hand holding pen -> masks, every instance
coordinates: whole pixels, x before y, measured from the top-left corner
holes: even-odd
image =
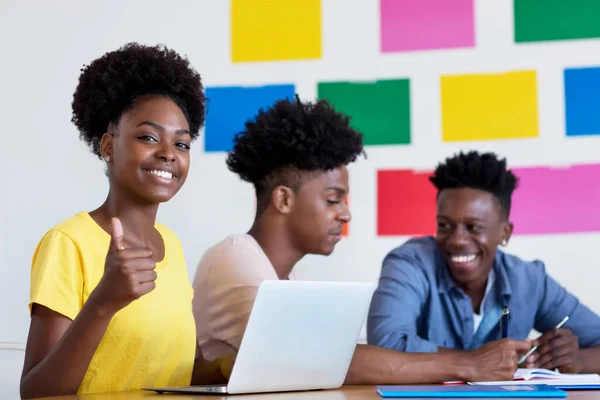
[[[554,329],[549,330],[533,341],[534,345],[527,354],[519,360],[519,364],[524,363],[524,367],[529,368],[539,368],[552,369],[557,368],[564,373],[577,373],[581,371],[582,366],[579,357],[579,344],[577,336],[573,335],[571,331],[561,327],[569,320],[568,316],[558,323]]]

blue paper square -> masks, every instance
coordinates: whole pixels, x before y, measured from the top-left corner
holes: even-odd
[[[292,84],[284,85],[271,85],[256,87],[212,87],[206,88],[207,106],[207,112],[206,123],[204,132],[206,152],[226,152],[232,149],[234,136],[245,129],[245,123],[256,115],[261,108],[269,107],[277,101],[286,98],[293,99],[296,87]]]
[[[565,69],[564,74],[566,121],[566,136],[600,135],[600,67],[593,67],[591,68],[579,68]]]

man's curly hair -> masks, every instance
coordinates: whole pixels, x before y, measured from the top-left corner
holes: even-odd
[[[91,149],[100,158],[100,140],[111,124],[117,125],[122,115],[133,107],[140,97],[148,95],[166,96],[172,99],[181,109],[189,124],[192,140],[196,138],[205,120],[205,97],[200,75],[190,64],[188,60],[173,50],[161,45],[146,46],[135,43],[128,43],[118,49],[107,53],[81,69],[78,85],[73,96],[72,109],[72,121],[80,131],[80,137]]]
[[[242,180],[252,183],[255,187],[259,211],[266,205],[264,201],[276,186],[285,185],[294,190],[298,190],[302,178],[306,173],[331,170],[355,161],[360,154],[364,155],[362,135],[350,126],[350,117],[336,111],[327,101],[323,100],[313,103],[302,103],[297,95],[294,100],[287,99],[279,101],[269,108],[260,110],[256,116],[245,124],[246,129],[235,136],[233,149],[228,155],[226,162],[229,170],[238,174]]]
[[[506,159],[498,159],[495,153],[485,153],[481,154],[475,151],[471,151],[466,154],[462,152],[452,157],[446,159],[444,163],[439,164],[430,180],[438,190],[438,195],[442,190],[450,188],[470,188],[482,190],[493,194],[500,204],[504,212],[503,217],[507,219],[510,213],[512,193],[518,185],[518,178],[514,175],[512,171],[507,169],[507,164]]]

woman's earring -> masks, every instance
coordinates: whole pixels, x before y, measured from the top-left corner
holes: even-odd
[[[103,158],[103,159],[105,162],[109,162],[110,160],[110,155],[106,154],[108,155],[104,155]]]
[[[501,244],[503,245],[501,246],[506,246],[508,243],[509,242],[505,239],[504,239]]]

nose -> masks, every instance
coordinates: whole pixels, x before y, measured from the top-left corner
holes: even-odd
[[[342,210],[338,216],[338,218],[341,222],[345,223],[349,223],[351,220],[352,219],[351,214],[348,207],[346,203],[344,201],[344,205],[342,209]]]
[[[448,239],[448,243],[456,246],[460,246],[466,244],[468,240],[468,233],[466,228],[461,225],[457,225],[455,229],[453,231]]]
[[[174,147],[168,141],[164,141],[161,145],[157,150],[156,157],[166,162],[171,162],[175,161],[175,156]]]

